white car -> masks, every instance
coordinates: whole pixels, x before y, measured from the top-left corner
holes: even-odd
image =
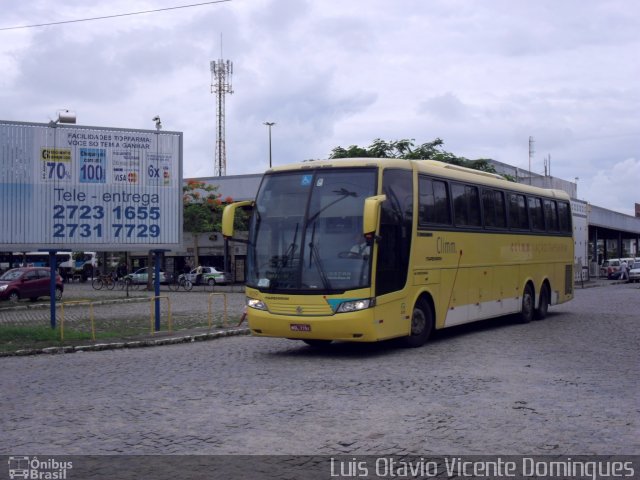
[[[616,275],[620,271],[621,259],[608,259],[603,262],[600,268],[600,276],[606,277],[609,279],[615,279]]]
[[[628,276],[629,278],[629,282],[640,282],[640,261],[636,261],[636,262],[629,266]]]
[[[230,283],[230,275],[226,272],[220,271],[213,267],[202,267],[202,276],[201,283],[211,286],[218,284],[225,284]],[[187,275],[186,273],[186,278],[190,281],[195,285],[196,281],[197,273],[196,275],[197,268],[193,268]]]

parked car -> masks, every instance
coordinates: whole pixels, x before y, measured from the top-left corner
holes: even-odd
[[[640,261],[635,261],[629,268],[628,274],[629,278],[629,282],[640,282]]]
[[[23,267],[9,270],[0,277],[0,300],[7,300],[15,302],[23,298],[28,298],[32,301],[36,301],[39,297],[50,296],[50,269],[47,267]],[[56,300],[61,300],[64,288],[62,279],[60,275],[56,273],[56,292],[55,296]]]
[[[225,284],[230,283],[231,279],[229,273],[217,270],[215,267],[202,267],[202,275],[201,283],[211,286],[218,284]],[[196,272],[197,268],[193,268],[189,273],[184,276],[195,285],[197,276]]]
[[[148,281],[149,269],[148,267],[144,267],[139,269],[132,273],[125,276],[125,280],[129,279],[132,283],[139,284],[146,284]],[[161,270],[160,273],[160,283],[167,283],[167,278],[165,272]],[[151,268],[152,273],[153,275],[154,268]]]
[[[609,279],[614,279],[619,276],[619,272],[621,261],[620,259],[610,259],[604,261],[601,266],[600,271],[600,276],[606,277]]]

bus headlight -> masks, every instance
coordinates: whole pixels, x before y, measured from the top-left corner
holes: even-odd
[[[356,300],[346,301],[340,304],[336,312],[337,313],[344,313],[362,310],[375,306],[375,298],[367,298],[365,299],[360,299]]]
[[[260,300],[247,297],[246,302],[247,306],[258,310],[262,310],[266,311],[267,310],[267,306],[264,302]]]

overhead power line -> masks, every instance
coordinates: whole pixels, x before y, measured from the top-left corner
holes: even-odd
[[[150,10],[126,13],[80,19],[71,20],[47,23],[27,25],[8,27],[0,27],[0,31],[21,29],[41,27],[65,24],[99,20],[121,17],[145,14],[171,10],[195,7],[206,5],[228,2],[233,0],[215,0],[201,3],[177,6]]]

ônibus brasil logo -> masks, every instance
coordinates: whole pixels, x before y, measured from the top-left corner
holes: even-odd
[[[41,459],[37,457],[21,456],[10,456],[8,460],[9,476],[10,479],[56,480],[64,480],[68,478],[67,471],[73,468],[71,461],[59,461],[53,458]]]

